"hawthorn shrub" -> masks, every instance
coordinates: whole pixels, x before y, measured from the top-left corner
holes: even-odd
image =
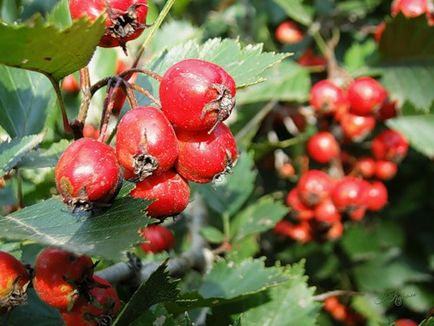
[[[0,1],[0,325],[8,325],[94,325],[433,325],[434,282],[433,203],[434,157],[434,4],[428,0],[263,1],[59,0],[43,1]]]

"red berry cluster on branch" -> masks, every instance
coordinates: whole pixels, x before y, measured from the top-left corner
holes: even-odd
[[[363,316],[353,311],[347,306],[343,304],[339,301],[338,297],[334,296],[325,299],[323,308],[327,312],[337,321],[345,325],[351,326],[356,325],[360,325],[364,323]]]
[[[385,129],[379,132],[370,143],[371,153],[363,149],[369,147],[369,143],[363,142],[373,131],[377,123],[396,115],[396,107],[391,115],[391,106],[387,92],[380,83],[369,77],[362,77],[352,81],[346,89],[338,86],[332,80],[323,80],[316,83],[311,90],[310,103],[316,117],[320,130],[307,140],[306,151],[309,157],[324,170],[312,169],[305,172],[301,175],[295,188],[290,191],[286,201],[291,210],[289,220],[283,220],[276,225],[275,232],[300,242],[333,240],[339,238],[344,230],[343,222],[347,219],[355,221],[362,220],[368,211],[377,212],[384,208],[388,201],[388,192],[383,182],[392,178],[397,173],[397,166],[407,154],[409,143],[402,134],[394,130]],[[357,150],[365,154],[361,156],[348,154],[354,152],[354,147],[361,147]],[[388,114],[380,114],[386,106]]]

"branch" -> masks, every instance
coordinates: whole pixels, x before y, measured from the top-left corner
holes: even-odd
[[[336,291],[331,291],[327,292],[317,295],[313,296],[313,300],[316,301],[323,301],[327,299],[328,298],[336,296],[349,296],[362,295],[363,293],[351,291],[341,290],[334,290]]]
[[[184,213],[189,217],[189,227],[192,237],[191,246],[189,250],[179,256],[169,259],[167,268],[171,276],[176,277],[181,277],[188,271],[192,269],[196,269],[202,272],[206,271],[210,267],[212,259],[212,254],[208,248],[208,244],[200,234],[200,230],[206,223],[207,215],[207,210],[203,201],[200,195],[196,194],[194,199]],[[160,266],[162,262],[144,262],[130,257],[130,261],[118,263],[96,273],[99,276],[114,284],[123,282],[127,282],[133,285],[138,285],[142,283]]]

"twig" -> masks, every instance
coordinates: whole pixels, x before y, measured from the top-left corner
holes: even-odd
[[[65,133],[72,133],[73,131],[69,123],[68,116],[67,118],[66,108],[63,99],[59,83],[50,75],[46,75],[50,81],[55,91],[58,103],[61,111],[63,124],[64,129]]]
[[[316,301],[323,301],[327,299],[328,298],[336,296],[348,296],[363,295],[363,293],[353,291],[339,290],[336,290],[327,292],[317,295],[313,296],[313,300]]]
[[[147,69],[133,68],[131,68],[118,75],[123,78],[124,78],[128,76],[133,73],[141,73],[150,77],[158,81],[160,81],[162,80],[162,76],[157,73]]]
[[[17,189],[17,205],[18,209],[20,209],[24,207],[23,191],[22,186],[23,181],[22,177],[21,172],[18,168],[16,171]]]

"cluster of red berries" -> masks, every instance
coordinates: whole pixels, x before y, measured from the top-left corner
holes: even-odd
[[[382,183],[396,175],[398,163],[406,156],[409,145],[405,137],[399,132],[387,129],[380,132],[371,142],[371,156],[354,157],[342,149],[345,145],[350,147],[366,138],[373,130],[377,122],[396,116],[396,107],[389,102],[387,91],[375,80],[369,77],[363,77],[352,81],[346,90],[329,80],[318,81],[311,89],[310,103],[318,119],[320,130],[308,140],[306,150],[310,158],[319,164],[329,168],[329,173],[319,170],[309,170],[301,176],[296,187],[291,190],[287,197],[287,203],[291,210],[291,215],[295,223],[284,220],[276,225],[275,231],[301,242],[332,240],[340,237],[344,229],[342,222],[345,217],[357,221],[363,219],[367,211],[379,211],[387,204],[388,198],[387,187]]]
[[[434,25],[434,3],[430,0],[393,0],[391,7],[391,15],[396,16],[401,12],[405,17],[412,18],[418,17],[422,15],[426,15],[428,24],[430,26]],[[380,42],[383,33],[386,26],[385,22],[381,22],[376,28],[374,33],[374,37],[377,42]]]
[[[337,321],[345,325],[352,326],[359,325],[363,323],[363,317],[359,314],[353,311],[347,306],[341,303],[337,297],[333,296],[334,297],[329,297],[325,299],[323,308]]]

